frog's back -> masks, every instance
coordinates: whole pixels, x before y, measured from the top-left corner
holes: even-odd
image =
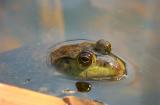
[[[87,49],[93,49],[93,43],[87,42],[82,42],[84,43],[76,44],[65,45],[59,48],[54,50],[55,51],[52,51],[51,55],[52,61],[55,61],[61,58],[68,57],[69,58],[73,58],[73,59],[77,57],[77,56],[82,50]]]

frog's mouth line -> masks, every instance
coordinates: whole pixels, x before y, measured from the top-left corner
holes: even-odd
[[[127,75],[122,75],[124,76],[96,76],[90,77],[92,79],[87,79],[88,80],[105,80],[114,81],[121,80],[125,79]],[[85,78],[77,78],[79,79],[83,79],[81,80],[85,79],[86,81],[86,78],[89,78],[87,77]]]
[[[119,70],[117,70],[111,67],[110,65],[107,67],[96,65],[93,65],[89,66],[89,67],[85,69],[80,72],[79,76],[88,78],[97,77],[101,78],[102,77],[108,77],[108,76],[112,77],[124,74],[123,71],[119,73]]]

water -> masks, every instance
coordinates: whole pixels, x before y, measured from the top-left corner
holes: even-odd
[[[31,89],[49,94],[54,95],[61,97],[63,97],[70,94],[65,94],[64,95],[63,90],[68,89],[77,91],[76,90],[75,83],[78,81],[67,77],[57,72],[54,68],[49,66],[47,63],[47,58],[49,47],[51,46],[43,44],[45,45],[29,46],[25,47],[13,50],[13,51],[2,53],[0,56],[1,72],[0,81],[6,83],[16,85],[22,87]],[[122,95],[128,96],[131,93],[127,93],[124,91],[130,91],[132,87],[130,87],[130,83],[134,80],[136,75],[134,69],[131,64],[130,65],[128,61],[127,65],[128,75],[126,79],[124,80],[114,82],[104,80],[102,81],[89,81],[92,85],[92,89],[93,90],[88,93],[81,93],[71,94],[72,95],[83,97],[86,97],[103,101],[104,102],[111,102],[107,100],[112,100],[109,98],[113,97],[115,98]],[[137,90],[136,93],[138,92],[140,90]]]
[[[113,52],[124,59],[127,63],[128,77],[124,80],[115,82],[103,81],[89,81],[92,85],[92,90],[88,93],[82,93],[70,94],[72,95],[100,100],[111,105],[159,105],[160,103],[159,99],[160,95],[160,70],[159,72],[160,59],[159,52],[160,54],[159,20],[158,3],[160,1],[152,0],[153,1],[145,0],[138,1],[126,0],[119,1],[117,0],[102,0],[98,2],[95,0],[73,0],[65,1],[61,0],[47,1],[43,0],[39,1],[25,0],[16,0],[12,1],[6,0],[1,0],[0,7],[0,74],[0,82],[11,84],[41,92],[62,97],[68,95],[63,93],[64,89],[76,90],[75,84],[77,80],[70,79],[62,75],[52,68],[48,67],[46,61],[46,57],[49,49],[55,44],[62,41],[74,39],[87,39],[92,40],[105,39],[111,42],[113,47]]]

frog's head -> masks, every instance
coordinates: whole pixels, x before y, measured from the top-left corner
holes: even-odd
[[[75,57],[66,56],[56,60],[53,64],[54,64],[56,68],[61,70],[64,73],[73,77],[80,79],[84,79],[99,80],[105,79],[112,80],[118,80],[122,78],[126,73],[125,63],[118,57],[115,55],[111,53],[111,45],[109,42],[102,40],[100,40],[93,44],[92,48],[90,45],[86,50],[86,48],[81,50],[77,53]]]

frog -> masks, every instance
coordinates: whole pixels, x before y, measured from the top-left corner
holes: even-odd
[[[123,60],[112,52],[112,47],[110,42],[103,39],[99,39],[101,40],[93,41],[88,41],[88,40],[73,44],[68,44],[60,46],[57,48],[53,48],[50,53],[49,56],[50,59],[49,60],[51,65],[55,67],[56,70],[63,74],[67,75],[76,79],[87,80],[110,80],[114,81],[124,79],[126,76],[127,75],[126,64]]]

